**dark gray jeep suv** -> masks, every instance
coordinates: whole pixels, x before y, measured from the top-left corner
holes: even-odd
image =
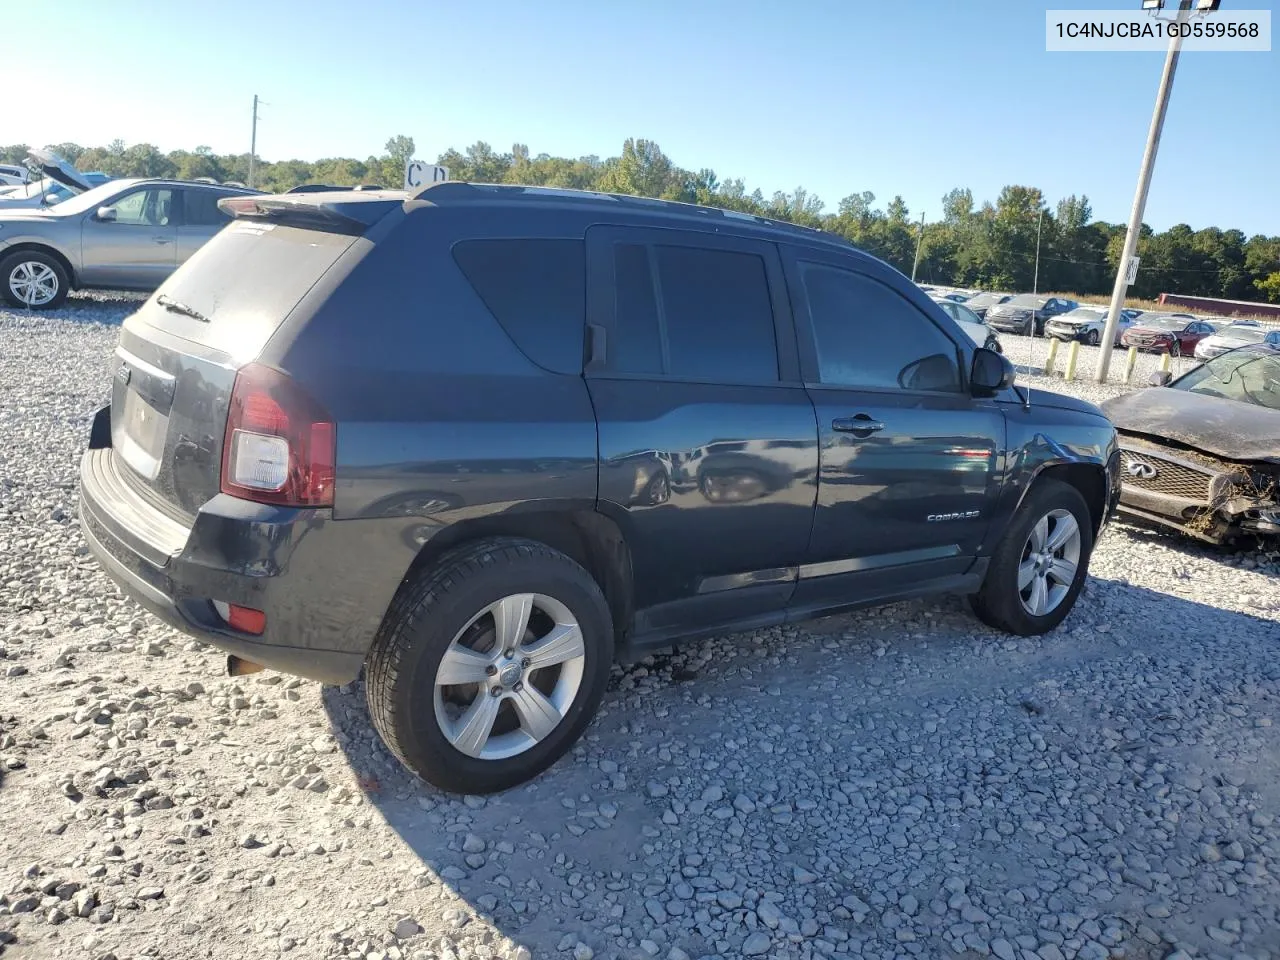
[[[97,412],[81,468],[81,524],[94,555],[133,598],[182,631],[225,650],[232,674],[268,667],[334,684],[365,676],[371,713],[384,740],[409,768],[445,789],[486,793],[516,785],[550,766],[581,735],[601,700],[612,661],[690,637],[754,629],[935,592],[966,594],[985,623],[1023,636],[1048,632],[1068,614],[1082,586],[1094,541],[1115,510],[1120,488],[1116,431],[1094,406],[1059,395],[1019,389],[1007,359],[977,346],[901,273],[828,234],[734,213],[646,199],[548,189],[443,183],[414,194],[386,191],[258,196],[221,201],[235,220],[172,275],[122,327],[109,406]]]

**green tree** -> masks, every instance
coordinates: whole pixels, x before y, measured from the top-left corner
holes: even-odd
[[[382,176],[385,182],[384,186],[399,187],[404,183],[404,172],[407,165],[413,158],[416,148],[413,138],[403,135],[397,135],[388,139],[384,147],[385,152],[382,165]]]

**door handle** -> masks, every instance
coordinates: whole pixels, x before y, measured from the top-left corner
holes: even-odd
[[[153,243],[160,245],[165,245],[173,242],[170,238],[164,237],[153,237]]]
[[[868,414],[859,414],[853,417],[837,418],[832,421],[832,429],[838,432],[852,433],[864,437],[884,429],[884,423],[874,420]]]

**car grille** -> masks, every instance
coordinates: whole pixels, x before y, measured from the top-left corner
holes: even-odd
[[[1219,472],[1207,466],[1202,470],[1189,465],[1153,455],[1144,451],[1139,452],[1122,449],[1123,484],[1149,492],[1207,504],[1211,499],[1210,493],[1213,479]],[[1155,470],[1155,476],[1140,476],[1142,464]],[[1135,464],[1140,465],[1135,473]]]

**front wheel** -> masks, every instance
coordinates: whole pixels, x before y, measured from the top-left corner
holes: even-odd
[[[546,770],[574,744],[593,718],[603,695],[613,657],[613,622],[603,594],[591,576],[571,558],[539,542],[497,537],[449,553],[402,592],[393,603],[369,656],[366,693],[371,714],[381,738],[405,766],[432,784],[447,791],[483,794],[515,787]]]
[[[1076,487],[1046,477],[1035,482],[994,553],[981,589],[971,600],[975,613],[987,625],[1016,635],[1031,636],[1046,633],[1060,624],[1070,612],[1083,586],[1093,546],[1092,523],[1087,505]]]
[[[0,279],[3,283],[0,293],[13,306],[34,309],[54,309],[67,298],[70,286],[68,272],[56,257],[37,250],[21,251],[6,258],[0,264]]]
[[[1100,342],[1100,333],[1096,330],[1090,330],[1087,336],[1087,344],[1094,347],[1098,346]]]

